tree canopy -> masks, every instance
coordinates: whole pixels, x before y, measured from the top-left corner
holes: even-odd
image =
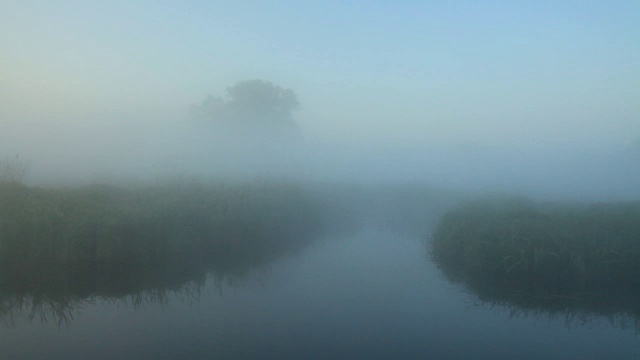
[[[209,121],[242,129],[257,129],[283,131],[291,131],[297,128],[292,115],[293,111],[299,107],[299,103],[295,94],[292,90],[283,88],[267,81],[259,80],[249,80],[239,82],[227,88],[227,93],[225,98],[210,95],[200,103],[192,106],[190,116],[195,119]]]

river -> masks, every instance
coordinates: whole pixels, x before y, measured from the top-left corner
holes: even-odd
[[[399,235],[390,230],[373,225],[364,228],[355,235],[325,239],[242,277],[223,280],[211,276],[200,286],[194,286],[193,293],[172,293],[161,300],[144,302],[134,307],[132,299],[106,301],[98,298],[83,304],[73,312],[73,318],[60,324],[54,319],[29,319],[18,312],[3,319],[0,329],[0,359],[334,359],[343,358],[378,359],[636,359],[640,357],[640,338],[633,326],[625,329],[612,325],[607,318],[594,318],[584,323],[559,316],[513,314],[510,310],[480,303],[460,285],[449,283],[427,256],[424,241],[420,236]]]

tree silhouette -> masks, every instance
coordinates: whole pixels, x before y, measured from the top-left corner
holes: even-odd
[[[192,106],[190,114],[192,118],[230,126],[236,129],[286,132],[295,131],[297,127],[292,115],[293,111],[299,107],[299,103],[295,94],[292,90],[283,88],[267,81],[259,80],[248,80],[239,82],[232,86],[227,88],[227,94],[226,99],[210,95],[199,104]]]

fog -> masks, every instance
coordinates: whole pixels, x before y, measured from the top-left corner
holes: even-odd
[[[640,148],[635,144],[622,143],[618,146],[568,147],[559,146],[523,147],[499,145],[420,145],[396,143],[352,142],[316,138],[300,128],[293,138],[269,134],[239,132],[189,120],[186,116],[170,119],[160,117],[128,116],[115,118],[105,115],[69,124],[25,122],[3,125],[0,151],[7,156],[17,155],[29,162],[30,169],[25,180],[33,184],[78,184],[132,181],[147,182],[170,178],[219,180],[223,181],[282,180],[288,181],[369,184],[417,184],[469,191],[514,193],[545,198],[600,200],[636,200],[640,195]]]
[[[640,321],[638,284],[640,181],[640,2],[546,1],[365,2],[209,1],[160,2],[26,1],[0,1],[0,358],[85,358],[99,353],[111,358],[346,358],[549,358],[637,358]]]
[[[454,5],[344,5],[333,8],[246,3],[234,5],[189,3],[182,6],[127,6],[122,3],[96,5],[72,3],[11,2],[4,4],[0,37],[3,53],[0,63],[0,152],[5,156],[18,155],[31,163],[28,183],[77,183],[155,179],[163,177],[274,178],[307,181],[362,183],[418,183],[480,191],[521,193],[534,196],[603,199],[638,198],[640,127],[638,101],[638,45],[634,37],[637,6],[622,2],[615,7],[540,4],[535,7],[461,4]],[[297,133],[283,141],[265,125],[241,133],[217,128],[214,119],[195,121],[189,117],[191,107],[202,103],[208,95],[224,99],[226,89],[239,82],[258,78],[294,92],[300,105],[291,112]]]

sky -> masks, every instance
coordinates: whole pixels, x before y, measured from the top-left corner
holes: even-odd
[[[302,105],[296,118],[308,137],[321,141],[349,144],[382,144],[386,146],[433,146],[562,147],[623,146],[640,138],[640,1],[437,1],[231,1],[0,1],[0,7],[0,124],[6,130],[29,124],[64,131],[64,127],[122,121],[144,124],[184,121],[190,105],[202,101],[207,94],[222,95],[227,87],[245,79],[263,79],[295,91]]]

